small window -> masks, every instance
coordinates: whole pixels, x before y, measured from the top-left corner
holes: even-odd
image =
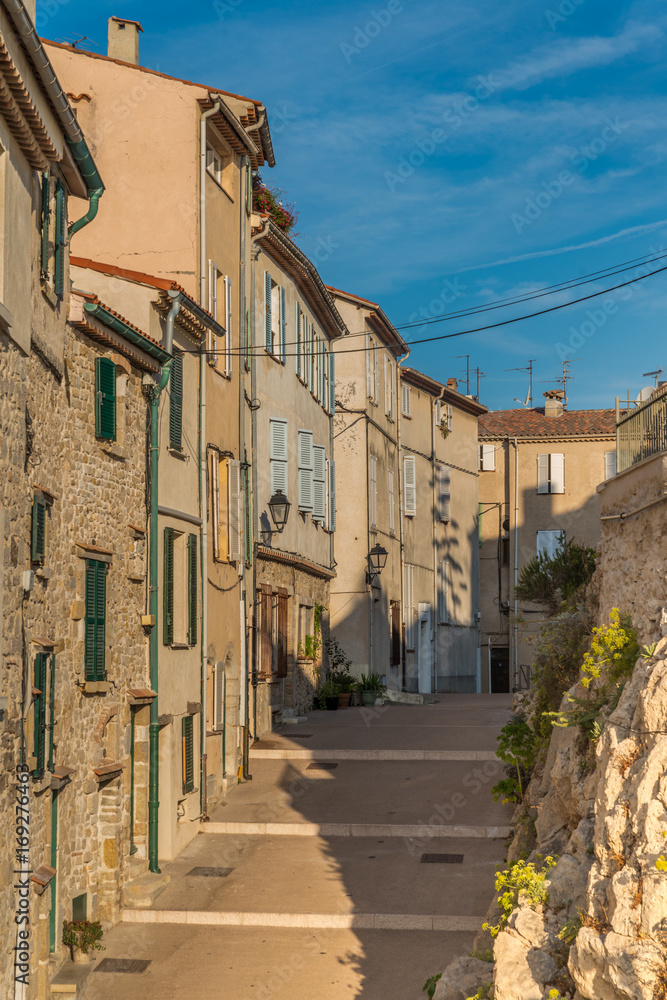
[[[490,444],[479,444],[479,471],[495,471],[495,446]]]
[[[233,158],[231,153],[211,145],[207,143],[206,157],[207,171],[212,178],[218,183],[229,196],[233,199],[233,183],[234,179]]]
[[[556,453],[538,455],[537,460],[538,464],[537,489],[537,494],[561,494],[565,492],[564,487],[564,455]]]
[[[617,454],[615,450],[604,453],[604,475],[605,481],[608,480],[616,475],[617,467]]]
[[[196,645],[197,637],[198,603],[197,592],[197,554],[198,536],[194,534],[186,535],[168,526],[164,530],[163,571],[163,641],[164,645],[191,646]]]
[[[183,355],[181,351],[174,350],[169,383],[170,387],[169,398],[169,443],[171,450],[182,451],[182,420],[183,398]]]
[[[501,556],[503,565],[509,565],[510,545],[510,541],[508,537],[503,537],[501,540]]]
[[[449,466],[439,466],[438,469],[438,510],[439,520],[446,523],[450,521],[451,495],[451,475]]]
[[[389,517],[389,531],[391,535],[395,535],[395,505],[394,482],[394,473],[393,469],[388,469],[388,495]]]
[[[46,502],[43,493],[39,492],[34,494],[32,513],[31,540],[31,559],[33,563],[43,564],[45,559],[46,539]]]
[[[215,663],[213,670],[213,720],[212,729],[214,732],[223,731],[225,724],[226,677],[223,661],[219,661]]]
[[[402,387],[402,412],[404,416],[411,417],[411,387],[403,382]]]
[[[105,357],[95,358],[96,421],[96,437],[112,441],[116,441],[116,365],[109,359]]]
[[[326,518],[326,451],[324,446],[318,445],[313,445],[313,512],[312,516],[313,520],[324,525]]]
[[[87,681],[103,681],[106,675],[105,663],[106,587],[107,564],[97,560],[86,560],[85,600],[85,642],[84,646],[85,676]]]
[[[414,597],[414,565],[405,563],[404,568],[404,589],[403,593],[404,597],[403,609],[404,617],[406,650],[415,650],[415,630]]]
[[[554,530],[537,530],[537,556],[543,555],[552,560],[563,546],[565,539],[565,532],[559,529]]]
[[[46,729],[47,673],[48,653],[38,653],[35,660],[34,687],[38,693],[34,697],[34,755],[36,763],[33,775],[36,779],[42,778],[45,772],[46,754]]]
[[[377,457],[372,454],[369,457],[370,498],[370,524],[371,528],[377,527]]]
[[[185,715],[182,719],[182,782],[183,794],[191,793],[194,789],[194,717],[191,715]]]
[[[366,366],[367,396],[373,403],[377,405],[379,396],[378,366],[377,344],[375,340],[367,334],[366,337]]]

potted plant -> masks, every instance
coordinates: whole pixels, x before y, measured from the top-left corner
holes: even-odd
[[[326,709],[332,711],[338,709],[339,703],[339,692],[337,684],[330,677],[321,684],[316,698],[319,709]]]
[[[374,672],[368,675],[362,674],[360,683],[362,704],[366,706],[374,705],[377,698],[380,694],[382,690],[382,683],[379,673]]]
[[[344,708],[349,707],[352,696],[352,692],[355,684],[355,678],[346,671],[343,670],[331,671],[330,677],[336,685],[338,690],[339,707]]]
[[[105,949],[100,943],[103,933],[101,925],[98,921],[82,920],[84,921],[63,921],[63,933],[62,942],[69,947],[72,960],[78,964],[86,964],[92,960],[91,952]]]
[[[351,675],[350,670],[352,663],[335,637],[329,636],[325,643],[326,651],[328,655],[330,670],[330,678],[334,680],[338,688],[339,698],[339,707],[349,707],[356,685],[355,678]]]

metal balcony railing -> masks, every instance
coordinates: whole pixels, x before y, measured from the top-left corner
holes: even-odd
[[[642,461],[667,449],[667,384],[656,391],[648,400],[622,415],[617,411],[617,472],[621,472]]]

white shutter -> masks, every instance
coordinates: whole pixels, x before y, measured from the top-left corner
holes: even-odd
[[[313,520],[324,523],[326,515],[326,458],[325,447],[316,444],[313,448],[313,477],[312,481],[313,497]]]
[[[286,309],[286,295],[284,287],[281,286],[280,291],[280,355],[282,363],[286,365],[286,335],[287,324]]]
[[[372,366],[371,343],[370,335],[366,334],[366,372],[367,394],[367,398],[372,398],[373,394],[372,383]]]
[[[374,370],[374,387],[373,400],[377,405],[379,402],[379,376],[378,367],[379,369],[378,353],[376,344],[374,342],[373,348]]]
[[[406,457],[403,461],[403,468],[404,514],[410,516],[416,515],[416,484],[415,461],[415,457]]]
[[[439,598],[439,621],[444,624],[449,622],[449,605],[448,582],[449,561],[447,558],[443,558],[440,563]]]
[[[390,362],[386,355],[384,357],[384,380],[385,384],[384,388],[385,402],[385,415],[389,416],[391,412],[390,387]]]
[[[388,469],[388,492],[389,514],[389,527],[390,533],[395,534],[395,509],[394,486],[394,474],[393,469]]]
[[[225,276],[224,280],[225,302],[225,372],[227,376],[232,376],[232,350],[233,342],[232,329],[233,325],[232,316],[232,282],[230,277]]]
[[[329,510],[328,514],[329,520],[329,531],[336,531],[336,495],[335,472],[335,462],[329,459],[328,466],[329,475],[328,480],[328,496]]]
[[[545,494],[549,492],[549,455],[546,454],[537,456],[537,494]]]
[[[402,411],[404,415],[409,417],[411,414],[411,395],[410,386],[404,383],[402,385]]]
[[[448,431],[452,431],[453,427],[453,407],[451,404],[447,404],[447,427]]]
[[[369,463],[370,469],[370,521],[371,527],[377,526],[377,459],[375,455],[370,455]]]
[[[307,512],[313,512],[313,431],[299,430],[298,435],[298,509]]]
[[[615,476],[616,474],[617,454],[615,450],[604,453],[604,475],[605,481]]]
[[[495,446],[487,444],[480,444],[480,470],[485,471],[495,471]]]
[[[316,363],[315,348],[315,328],[313,324],[311,324],[310,329],[309,350],[310,354],[309,365],[309,387],[312,394],[315,390],[315,367]]]
[[[551,531],[543,531],[537,530],[537,555],[539,556],[543,553],[548,556],[549,554]]]
[[[450,522],[451,493],[451,477],[450,468],[446,466],[439,466],[438,484],[439,504],[439,519],[443,522]]]
[[[212,260],[209,260],[209,274],[208,278],[209,298],[209,311],[214,318],[217,319],[217,278],[218,272],[216,263]],[[214,366],[217,364],[217,337],[211,329],[207,329],[207,343],[208,363]]]
[[[565,492],[564,487],[564,454],[552,454],[549,456],[550,462],[550,492],[553,494],[561,494]]]
[[[270,419],[270,471],[271,479],[270,484],[271,496],[279,489],[286,496],[288,495],[287,440],[287,421],[282,419]]]
[[[272,280],[269,272],[265,272],[265,340],[265,349],[271,352],[273,351],[273,346],[272,292]]]
[[[542,553],[551,559],[556,555],[565,539],[565,532],[559,529],[553,530],[537,531],[537,555]]]
[[[302,317],[300,303],[296,303],[296,372],[299,377],[302,373],[302,360],[301,356],[302,348],[302,332],[301,328],[302,324]]]
[[[329,415],[335,415],[336,396],[335,373],[335,356],[332,350],[328,355],[328,390],[329,394],[328,407]]]
[[[240,461],[231,459],[228,464],[229,475],[228,480],[229,541],[229,561],[238,561],[241,556],[241,550],[243,515]]]
[[[214,666],[214,672],[213,679],[214,683],[213,726],[213,731],[221,731],[224,727],[224,694],[225,682],[224,665],[222,661],[217,661]]]
[[[395,366],[394,362],[390,362],[389,369],[390,367],[390,400],[389,415],[392,420],[395,418]]]
[[[210,454],[210,471],[212,514],[213,551],[214,559],[218,560],[221,558],[220,535],[220,487],[219,464],[219,453],[213,450]]]
[[[414,596],[413,587],[414,567],[410,564],[405,564],[404,569],[404,614],[406,645],[406,649],[411,650],[415,649],[414,632]]]
[[[442,412],[441,414],[442,407],[442,403],[440,399],[435,399],[435,424],[438,429],[441,423],[442,417]]]

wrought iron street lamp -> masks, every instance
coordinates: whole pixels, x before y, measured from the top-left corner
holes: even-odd
[[[367,573],[367,582],[371,583],[375,577],[379,576],[386,564],[388,556],[387,550],[382,546],[376,543],[370,551],[367,558],[369,569]]]
[[[267,503],[277,532],[281,533],[286,525],[291,505],[288,499],[281,490],[277,490]]]

